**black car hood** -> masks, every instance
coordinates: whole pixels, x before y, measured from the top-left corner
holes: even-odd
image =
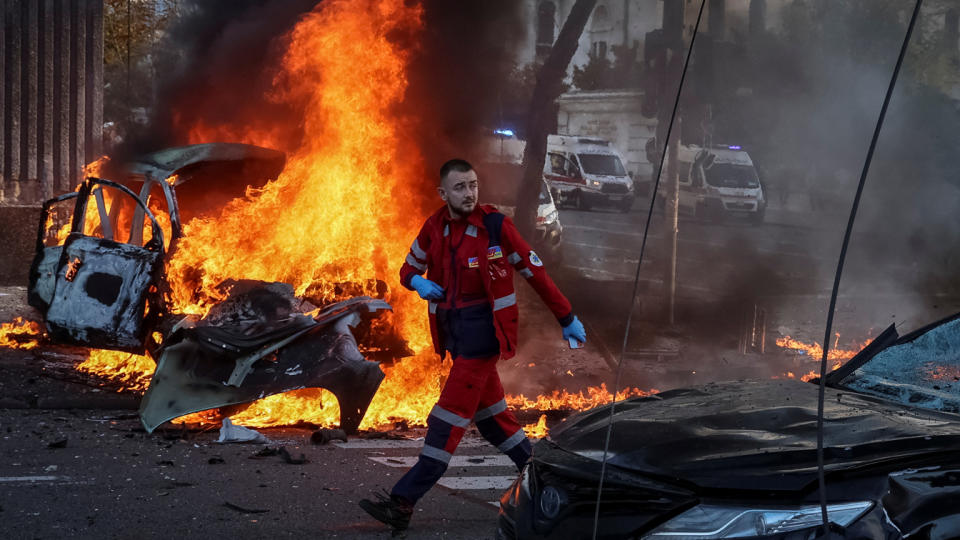
[[[776,490],[801,490],[816,481],[816,443],[817,387],[813,384],[790,380],[719,382],[702,387],[669,391],[651,397],[630,399],[616,405],[607,463],[611,465],[704,488]],[[941,452],[960,452],[960,416],[920,410],[854,393],[828,388],[825,405],[825,451],[827,471],[844,470]],[[607,405],[570,418],[550,436],[561,448],[600,461],[611,410]]]

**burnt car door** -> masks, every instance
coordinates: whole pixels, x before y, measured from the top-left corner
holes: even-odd
[[[71,229],[62,246],[40,250],[35,263],[37,280],[32,279],[31,296],[44,314],[48,335],[55,342],[141,353],[145,350],[146,323],[148,296],[152,296],[150,309],[159,309],[159,301],[155,298],[162,275],[164,254],[163,232],[154,215],[134,192],[122,185],[104,179],[88,178],[77,193]],[[149,221],[123,220],[124,208],[140,208]],[[59,252],[54,272],[50,276],[51,258],[58,248]],[[140,245],[144,227],[148,229],[149,239]],[[123,226],[129,223],[129,235]]]
[[[74,199],[78,196],[78,192],[71,192],[46,201],[43,205],[37,239],[35,256],[31,264],[28,291],[28,303],[45,315],[53,295],[56,269],[63,249],[63,245],[70,228],[70,221],[73,215]]]

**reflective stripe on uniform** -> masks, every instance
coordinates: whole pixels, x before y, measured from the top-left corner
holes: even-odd
[[[412,254],[408,254],[406,258],[406,263],[422,272],[426,270],[427,265],[418,261]]]
[[[480,421],[494,416],[506,410],[507,409],[507,405],[504,399],[502,399],[496,403],[477,412],[474,417],[474,421]]]
[[[462,417],[452,412],[446,410],[437,405],[435,405],[429,414],[453,426],[464,428],[468,426],[470,422],[470,419]]]
[[[512,306],[516,304],[516,294],[514,293],[509,294],[509,295],[498,298],[494,300],[493,310],[496,311]]]
[[[515,265],[521,261],[522,260],[521,256],[516,253],[517,252],[513,252],[508,255],[508,262],[513,265]]]
[[[449,236],[449,234],[450,230],[449,225],[445,225],[443,232],[443,236]]]
[[[523,276],[528,279],[532,278],[533,276],[533,272],[527,268],[523,268],[518,271],[522,276]]]
[[[452,454],[441,449],[434,447],[425,445],[421,452],[421,455],[427,457],[440,461],[446,464],[448,464],[452,456]]]
[[[438,304],[435,302],[429,302],[428,305],[429,313],[434,315],[437,311]]]
[[[426,260],[426,252],[421,248],[417,239],[416,238],[410,248],[415,257],[422,260]]]
[[[523,430],[524,429],[518,429],[516,433],[515,433],[498,446],[498,448],[501,452],[505,452],[509,450],[527,438]]]
[[[477,237],[478,231],[476,226],[471,224],[467,228],[465,234],[472,237]]]

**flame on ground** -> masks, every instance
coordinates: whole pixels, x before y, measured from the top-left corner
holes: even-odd
[[[126,352],[106,350],[92,350],[88,358],[77,366],[76,370],[93,375],[108,378],[111,382],[119,384],[125,389],[146,390],[155,369],[154,361],[148,357]]]
[[[817,342],[807,343],[786,336],[775,340],[778,347],[795,351],[809,356],[813,362],[821,362],[823,355],[823,346]],[[828,372],[835,370],[869,344],[873,340],[867,340],[861,343],[854,343],[850,349],[838,349],[840,334],[836,332],[834,344],[827,353],[828,361],[832,366]],[[807,382],[819,376],[819,370],[812,370],[800,377],[802,381]],[[794,380],[797,376],[792,372],[786,372],[783,377]]]
[[[28,350],[36,348],[44,333],[42,326],[36,322],[17,317],[11,322],[0,324],[0,347]]]
[[[590,387],[584,392],[571,393],[566,390],[555,390],[551,394],[538,396],[532,399],[521,394],[516,396],[510,395],[506,396],[507,405],[516,409],[534,409],[543,411],[550,410],[585,410],[610,403],[615,399],[619,401],[634,397],[648,396],[660,392],[656,389],[645,391],[635,388],[627,388],[617,392],[615,398],[607,388],[604,382],[598,387]]]
[[[549,432],[546,422],[547,418],[546,414],[542,414],[536,423],[529,424],[522,427],[527,436],[531,438],[543,438],[547,436]]]

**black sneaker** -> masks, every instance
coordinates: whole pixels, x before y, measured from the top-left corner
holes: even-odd
[[[359,501],[360,507],[373,517],[378,520],[390,526],[397,531],[405,530],[408,526],[413,512],[413,505],[400,498],[384,493],[374,493],[378,501],[374,501],[367,499],[363,499]]]

